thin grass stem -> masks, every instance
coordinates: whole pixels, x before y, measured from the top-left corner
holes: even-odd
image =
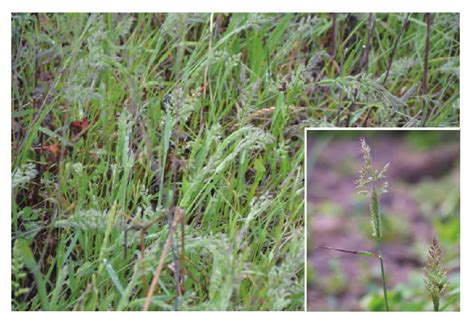
[[[384,296],[385,308],[386,311],[389,311],[388,298],[387,294],[386,281],[384,267],[384,263],[383,254],[381,248],[381,243],[379,240],[377,243],[378,248],[378,252],[380,264],[382,281],[383,287]]]
[[[342,109],[343,88],[342,86],[341,86],[339,87],[338,106],[338,110],[336,126],[339,127],[340,125]],[[347,47],[346,49],[344,49],[343,55],[340,64],[339,73],[339,77],[342,77],[343,75],[343,69],[347,51]]]
[[[396,50],[397,50],[398,44],[404,32],[408,25],[410,14],[411,13],[407,13],[402,27],[395,41],[391,51],[387,68],[382,85],[385,86],[387,80],[390,73],[394,58]],[[363,123],[364,127],[366,127],[371,115],[373,111],[373,107],[371,107]]]
[[[172,245],[173,235],[177,226],[180,221],[181,223],[184,216],[184,211],[176,206],[175,211],[172,223],[169,232],[168,237],[163,247],[163,251],[160,257],[158,265],[149,290],[146,297],[145,303],[143,307],[143,311],[147,311],[151,303],[152,298],[155,290],[157,286],[159,278],[163,269],[166,257]]]
[[[426,24],[427,30],[426,28],[425,48],[424,59],[423,72],[422,91],[423,95],[422,112],[421,126],[424,127],[426,123],[427,112],[428,82],[429,71],[428,67],[429,59],[430,41],[431,25],[431,13],[426,13]]]
[[[378,257],[380,261],[381,274],[384,296],[385,310],[389,311],[386,280],[385,275],[382,248],[382,226],[380,200],[379,195],[386,192],[387,182],[380,184],[377,182],[385,177],[385,173],[389,165],[387,163],[380,171],[373,166],[370,151],[371,151],[370,147],[366,144],[365,139],[361,138],[361,142],[362,152],[364,160],[364,166],[360,172],[360,177],[357,182],[358,184],[359,192],[370,196],[369,203],[370,203],[371,221],[373,229],[373,235],[376,241],[378,254]]]
[[[335,59],[336,50],[336,46],[337,26],[337,18],[336,13],[332,13],[331,15],[332,21],[331,32],[330,51],[330,53],[331,61]]]
[[[397,50],[398,44],[407,26],[409,21],[410,13],[407,13],[405,17],[404,23],[394,43],[389,59],[389,61],[386,73],[383,82],[384,87],[385,85],[387,80],[392,66],[396,50]]]
[[[350,122],[352,114],[353,113],[355,109],[356,101],[358,94],[358,90],[356,87],[353,93],[353,98],[350,106],[349,109],[348,115],[346,123],[346,127],[350,127]]]
[[[362,68],[365,68],[365,71],[368,72],[369,64],[369,57],[371,46],[372,40],[373,20],[373,13],[369,13],[367,24],[367,43],[365,46],[364,53],[362,61]]]

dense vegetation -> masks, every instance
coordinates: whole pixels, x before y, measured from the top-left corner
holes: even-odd
[[[409,14],[171,14],[13,14],[12,19],[12,284],[12,308],[19,310],[55,309],[60,310],[141,310],[167,237],[174,236],[150,309],[213,310],[302,310],[304,303],[303,128],[309,126],[455,126],[459,124],[459,16],[455,14]],[[180,232],[170,233],[172,206],[179,206],[186,214],[184,259],[177,257],[182,244]]]
[[[259,56],[244,57],[231,51],[249,43],[239,36],[252,31],[251,16],[237,16],[225,35],[216,23],[210,33],[210,15],[13,15],[12,184],[13,308],[20,310],[74,310],[141,310],[168,232],[167,213],[172,204],[180,206],[186,212],[185,261],[179,262],[185,281],[179,285],[181,297],[176,300],[176,260],[170,251],[150,309],[215,310],[304,309],[303,169],[302,125],[289,119],[290,106],[282,92],[270,97],[260,90],[247,62],[259,62]],[[141,230],[129,230],[125,249],[124,230],[129,227],[155,221],[145,232],[145,280],[142,284]],[[258,112],[277,100],[276,112]],[[173,247],[179,250],[182,237],[177,233]],[[267,98],[265,107],[257,100],[260,96]],[[226,16],[213,16],[218,21]]]

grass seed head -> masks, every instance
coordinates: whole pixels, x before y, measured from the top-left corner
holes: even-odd
[[[371,151],[364,138],[361,138],[361,151],[363,155],[364,165],[359,172],[359,178],[356,182],[359,193],[364,194],[372,194],[371,190],[377,190],[379,194],[387,192],[388,183],[383,181],[381,185],[378,185],[378,181],[383,179],[386,177],[385,175],[389,166],[389,163],[385,164],[385,165],[382,169],[378,170],[373,166],[371,155],[370,153]]]
[[[435,311],[438,311],[440,298],[446,288],[448,284],[447,272],[442,263],[442,251],[436,238],[433,238],[431,246],[429,252],[428,260],[426,265],[424,269],[425,283],[426,287],[432,298]]]
[[[379,183],[380,180],[384,178],[389,165],[388,162],[380,171],[373,166],[371,155],[371,150],[364,138],[361,138],[361,151],[363,156],[364,164],[362,168],[359,172],[360,176],[356,182],[358,191],[359,193],[370,196],[370,202],[371,221],[373,229],[373,236],[379,240],[382,236],[382,227],[379,204],[379,195],[383,193],[387,192],[388,183],[386,182]]]
[[[12,189],[15,189],[17,187],[23,187],[25,186],[35,178],[38,174],[34,163],[27,163],[14,170],[12,174]]]

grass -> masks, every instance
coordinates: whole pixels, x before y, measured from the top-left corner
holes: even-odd
[[[371,223],[373,231],[372,235],[375,239],[377,246],[377,253],[373,253],[365,251],[360,251],[334,248],[325,246],[320,246],[319,248],[324,249],[333,250],[345,253],[378,258],[380,262],[380,272],[383,291],[385,311],[389,311],[389,306],[387,294],[387,288],[384,264],[384,259],[382,249],[382,217],[379,196],[387,191],[388,182],[379,183],[385,178],[385,174],[389,165],[388,163],[381,169],[379,170],[375,168],[372,162],[371,151],[370,146],[366,143],[364,138],[361,138],[361,151],[363,155],[364,165],[359,171],[360,176],[357,182],[357,186],[359,193],[367,196],[369,200],[370,214]]]
[[[442,251],[436,238],[433,238],[431,247],[430,247],[428,259],[424,270],[425,278],[425,283],[427,290],[430,294],[432,298],[434,311],[439,311],[440,298],[446,289],[448,285],[447,271],[444,266],[442,259]]]
[[[351,126],[414,126],[421,123],[424,94],[422,89],[426,26],[423,14],[412,14],[396,48],[392,45],[402,28],[405,15],[389,14],[13,14],[12,19],[12,134],[12,250],[17,275],[11,275],[16,294],[11,297],[13,310],[141,310],[147,294],[142,278],[150,285],[168,236],[174,238],[149,309],[154,310],[303,310],[304,299],[303,260],[303,127],[346,125]],[[459,14],[432,14],[427,84],[426,126],[457,126],[459,122]],[[182,241],[170,232],[170,208],[177,205],[186,212],[186,261],[175,258]],[[125,243],[124,231],[133,221],[143,225],[155,221],[145,233],[140,230],[130,230]],[[381,85],[391,54],[394,62],[386,83]],[[180,268],[186,280],[180,282]]]
[[[302,310],[304,306],[303,170],[302,123],[293,120],[290,104],[283,93],[270,94],[255,87],[257,78],[248,65],[258,66],[263,55],[259,42],[240,37],[253,34],[251,17],[243,16],[231,23],[226,34],[210,24],[210,15],[37,15],[21,14],[12,16],[13,55],[12,66],[12,154],[12,238],[15,272],[12,276],[15,290],[11,308],[20,310],[142,310],[149,290],[143,287],[142,276],[150,286],[170,232],[166,217],[171,206],[177,205],[186,212],[185,261],[176,261],[173,252],[183,242],[175,234],[149,306],[151,310]],[[144,232],[144,255],[141,254],[141,230],[128,230],[126,245],[124,231],[131,224],[146,224],[158,220]],[[235,52],[240,44],[253,54],[244,62]],[[258,110],[276,101],[275,112],[258,114]],[[176,282],[177,267],[181,269],[183,281]],[[275,44],[281,44],[281,38],[274,38]],[[213,19],[226,19],[223,14]],[[238,85],[235,77],[243,79]]]
[[[386,186],[389,184],[386,182],[380,185],[379,181],[384,179],[389,164],[387,163],[381,170],[377,170],[373,165],[370,151],[371,151],[370,147],[366,144],[365,139],[361,139],[361,150],[363,154],[364,162],[364,166],[360,171],[360,177],[358,183],[358,187],[361,193],[367,195],[370,199],[369,203],[371,212],[371,223],[373,228],[373,232],[372,236],[376,239],[377,244],[378,256],[380,262],[381,274],[383,289],[385,306],[385,310],[389,311],[386,280],[384,268],[384,260],[382,250],[382,219],[380,203],[380,195],[386,192]]]

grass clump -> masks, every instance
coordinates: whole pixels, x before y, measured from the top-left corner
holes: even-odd
[[[303,310],[303,261],[301,239],[303,227],[303,127],[313,126],[411,126],[420,124],[424,95],[428,95],[424,109],[426,126],[455,126],[459,124],[459,14],[431,14],[428,65],[429,76],[422,75],[427,25],[422,14],[411,14],[407,25],[402,14],[16,14],[12,14],[12,177],[16,186],[12,193],[12,240],[25,240],[45,281],[40,292],[31,269],[23,282],[33,289],[11,299],[16,310],[39,310],[54,304],[59,310],[141,310],[147,293],[142,280],[150,284],[169,234],[173,237],[150,309],[155,310],[236,310]],[[170,208],[177,206],[186,211],[186,258],[177,265],[176,251],[184,241],[171,232]],[[395,48],[392,41],[404,30]],[[105,219],[87,221],[88,215]],[[388,71],[391,55],[394,63]]]
[[[293,92],[288,95],[278,90],[277,77],[286,77],[293,67],[281,72],[297,38],[286,32],[284,26],[295,25],[298,15],[118,14],[13,14],[12,19],[12,208],[12,239],[15,271],[11,306],[16,310],[143,310],[145,305],[150,310],[304,310],[303,185],[303,128],[310,123],[297,107],[298,90],[303,86],[298,76],[288,83]],[[174,217],[170,210],[178,207],[185,212],[185,225],[173,224]],[[281,47],[285,47],[275,63],[265,63],[264,59],[279,52]],[[263,44],[272,41],[271,54]]]

